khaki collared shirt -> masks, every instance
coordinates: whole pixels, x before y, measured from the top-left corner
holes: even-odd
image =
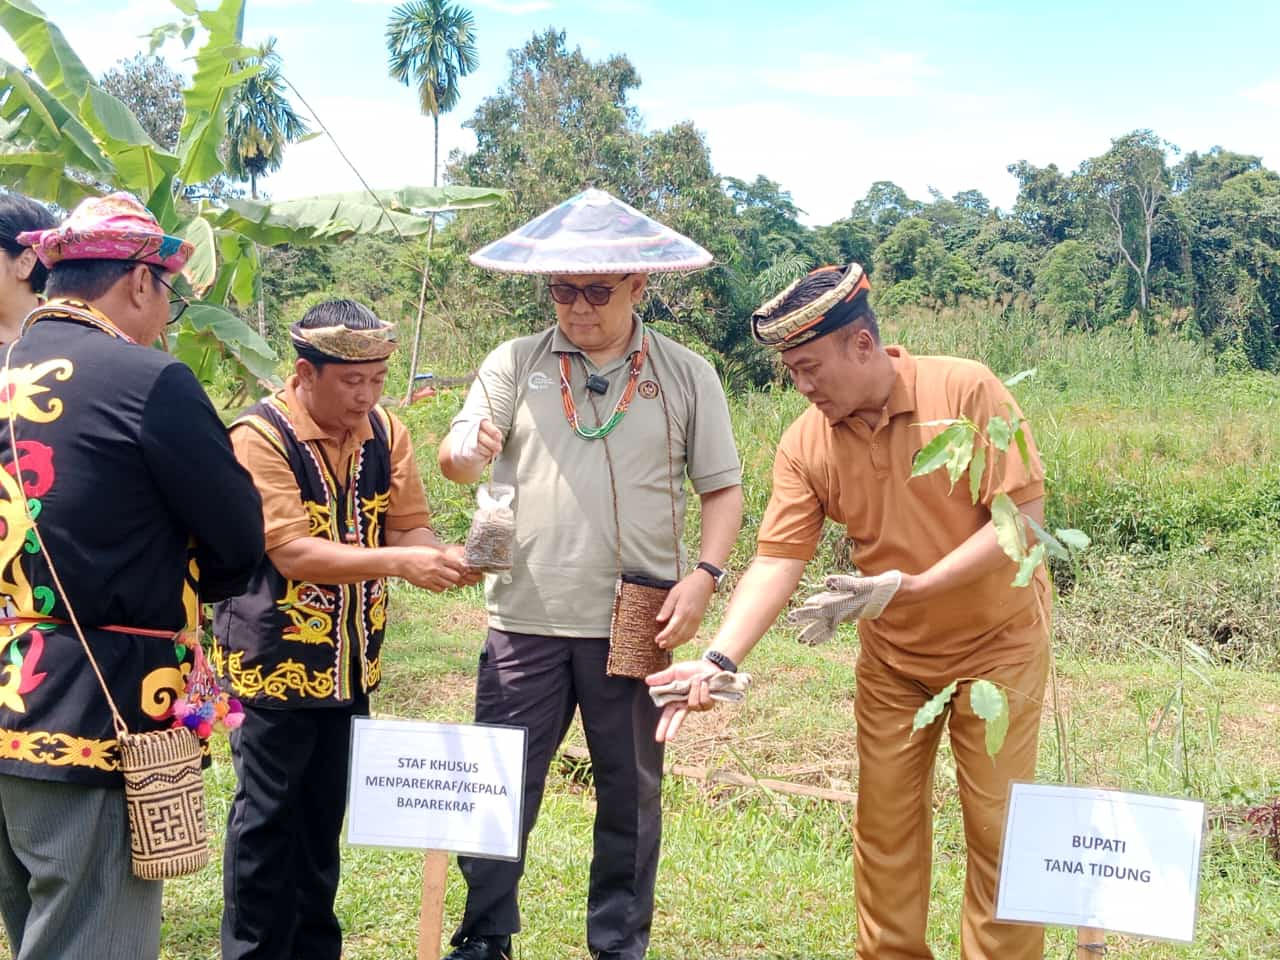
[[[846,526],[856,570],[871,576],[895,569],[915,575],[929,568],[989,522],[992,498],[1002,490],[1018,505],[1044,496],[1044,472],[1029,427],[1024,426],[1030,458],[1025,466],[1015,446],[993,466],[991,449],[977,506],[972,503],[967,474],[952,489],[945,469],[911,479],[915,453],[943,428],[922,423],[966,416],[984,432],[989,418],[1021,411],[1001,381],[981,363],[949,357],[912,357],[904,348],[888,346],[896,377],[879,424],[873,429],[856,416],[831,426],[819,410],[810,406],[785,432],[775,457],[771,499],[758,534],[758,555],[808,560],[815,556],[825,517]],[[981,580],[921,604],[890,605],[879,619],[857,623],[865,649],[907,674],[928,683],[943,682],[987,668],[1025,662],[1048,635],[1038,610],[1049,610],[1048,582],[1042,567],[1029,588],[1011,587],[1016,568],[1011,562]]]
[[[516,543],[510,577],[488,576],[487,594],[491,625],[510,632],[577,637],[607,637],[618,567],[618,524],[621,529],[621,566],[627,572],[670,580],[687,571],[687,559],[672,529],[684,530],[686,476],[698,495],[740,484],[741,472],[723,389],[709,362],[637,321],[626,355],[598,369],[557,327],[503,344],[486,358],[457,421],[488,417],[504,434],[504,450],[491,467],[493,480],[515,485]],[[584,428],[606,421],[627,384],[631,356],[648,332],[649,354],[627,414],[606,440],[583,440],[569,427],[561,397],[559,353],[569,354],[573,400]],[[601,397],[584,390],[587,373],[597,373],[610,381]]]
[[[239,462],[248,470],[262,498],[266,547],[270,551],[309,534],[309,521],[301,500],[299,485],[287,461],[257,430],[241,426],[231,429],[232,447]],[[393,414],[388,413],[390,421],[392,481],[386,525],[391,530],[409,530],[429,526],[430,514],[408,431]],[[329,435],[313,420],[296,394],[297,378],[294,374],[279,394],[288,408],[290,419],[301,442],[318,441],[321,450],[338,477],[345,477],[351,457],[363,443],[374,435],[367,419],[356,429],[339,438]]]

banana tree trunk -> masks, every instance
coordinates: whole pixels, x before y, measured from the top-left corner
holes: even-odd
[[[408,380],[404,402],[406,406],[411,402],[412,398],[418,365],[421,334],[425,309],[425,297],[428,283],[430,268],[430,258],[433,245],[435,218],[435,213],[431,214],[427,238],[427,252],[423,268],[412,349]]]

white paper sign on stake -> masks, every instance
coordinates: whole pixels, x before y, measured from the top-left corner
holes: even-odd
[[[1185,942],[1193,941],[1196,918],[1201,846],[1205,814],[1203,802],[1101,789],[1015,782],[1011,786],[1002,851],[996,918],[1005,921],[1086,927]]]
[[[519,857],[527,734],[523,728],[469,724],[448,724],[393,719],[358,717],[352,723],[347,840],[350,844],[443,850],[480,857],[514,860]]]

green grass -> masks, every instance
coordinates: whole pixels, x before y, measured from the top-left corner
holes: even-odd
[[[665,829],[651,957],[656,959],[849,957],[856,927],[852,870],[852,809],[847,805],[668,778],[664,787]],[[1215,810],[1229,798],[1270,796],[1279,792],[1280,676],[1222,666],[1200,667],[1204,679],[1189,677],[1182,712],[1185,742],[1171,712],[1155,721],[1178,684],[1178,663],[1144,655],[1104,662],[1063,647],[1058,660],[1074,770],[1079,781],[1158,793],[1184,794],[1184,774]],[[857,790],[852,711],[856,644],[850,630],[826,648],[807,649],[776,629],[753,655],[750,666],[760,681],[745,705],[695,717],[667,757],[670,762],[728,768],[766,777]],[[574,763],[554,764],[546,802],[534,836],[522,895],[525,929],[518,942],[521,960],[565,960],[584,956],[585,899],[594,793]],[[474,666],[483,631],[475,597],[439,598],[398,590],[386,681],[375,707],[386,714],[451,721],[469,718]],[[1191,948],[1112,936],[1112,955],[1151,958],[1280,958],[1280,867],[1261,842],[1235,831],[1212,833],[1204,856],[1197,941]],[[419,853],[364,848],[346,850],[337,910],[347,936],[347,956],[361,960],[413,957],[421,871]],[[936,783],[935,874],[929,936],[938,957],[957,956],[964,845],[952,761],[944,742]],[[217,957],[220,870],[212,866],[196,876],[167,884],[163,957],[184,960]],[[209,780],[210,814],[219,845],[233,781],[223,746]],[[1046,712],[1039,773],[1043,779],[1057,779],[1059,758],[1051,720]],[[465,886],[451,866],[445,926],[460,917]],[[1073,931],[1051,931],[1049,957],[1073,957]],[[570,740],[582,742],[576,725]]]
[[[1154,958],[1280,958],[1280,863],[1241,824],[1241,808],[1280,796],[1280,550],[1280,380],[1268,374],[1221,373],[1202,346],[1173,336],[1142,337],[1120,328],[1093,334],[1055,332],[1025,316],[948,311],[889,318],[885,336],[919,353],[950,353],[981,358],[1003,377],[1035,365],[1039,374],[1014,390],[1035,429],[1047,467],[1049,524],[1079,526],[1096,540],[1077,570],[1055,568],[1057,658],[1071,769],[1077,782],[1204,798],[1222,829],[1211,830],[1204,852],[1197,942],[1188,948],[1112,936],[1110,956]],[[668,778],[664,790],[666,821],[652,953],[656,960],[849,957],[855,929],[851,857],[852,810],[845,805]],[[760,682],[745,704],[693,718],[668,760],[846,790],[858,787],[852,716],[856,646],[849,631],[829,647],[809,650],[775,629],[749,662]],[[398,589],[385,680],[374,706],[384,714],[461,722],[470,718],[475,664],[485,624],[477,590],[444,598]],[[579,763],[554,766],[521,897],[527,925],[517,944],[522,960],[584,957],[585,896],[594,795]],[[417,852],[346,850],[338,907],[351,959],[412,957],[422,861]],[[731,566],[738,570],[748,561],[767,496],[776,438],[805,404],[794,392],[782,389],[730,398],[745,474],[746,523]],[[953,769],[944,739],[936,783],[935,871],[929,936],[938,957],[957,956],[964,846]],[[221,872],[213,867],[166,887],[165,960],[216,958]],[[474,504],[472,490],[443,482],[434,466],[436,445],[462,401],[458,390],[401,411],[416,440],[438,528],[449,540],[464,537]],[[223,746],[208,781],[211,818],[219,845],[233,780]],[[839,529],[830,528],[807,582],[846,565]],[[1046,713],[1039,773],[1046,780],[1061,779],[1064,757]],[[1073,931],[1050,931],[1048,956],[1074,958]],[[446,926],[461,913],[463,886],[451,870]]]

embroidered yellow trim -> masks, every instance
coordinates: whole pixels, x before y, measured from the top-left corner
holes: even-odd
[[[247,698],[262,696],[285,701],[289,692],[315,699],[327,699],[333,697],[335,686],[335,671],[332,667],[309,674],[304,665],[293,659],[283,661],[271,673],[264,676],[261,665],[247,670],[242,667],[243,651],[235,651],[225,658],[225,673],[239,696]],[[219,673],[223,673],[223,663],[214,663]],[[220,650],[214,653],[218,661],[223,660]]]
[[[119,770],[118,746],[115,740],[101,740],[84,738],[65,733],[0,729],[0,759],[16,760],[33,764],[61,767],[76,766],[111,772]]]

